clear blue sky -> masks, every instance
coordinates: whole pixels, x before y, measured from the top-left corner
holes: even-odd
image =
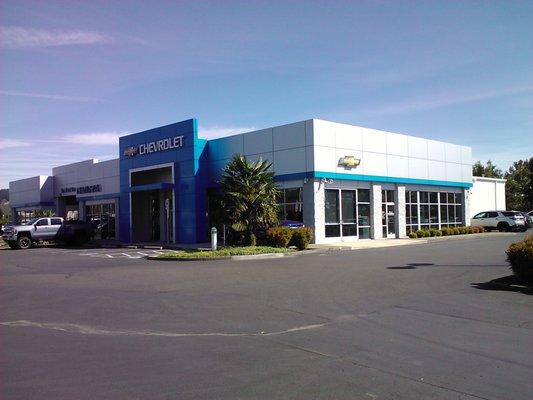
[[[0,187],[6,187],[9,180],[50,172],[52,166],[94,157],[106,160],[118,156],[117,136],[194,117],[200,118],[200,137],[212,137],[311,118],[320,118],[441,140],[472,146],[475,159],[492,159],[505,170],[513,160],[533,156],[533,1],[500,1],[346,1],[214,1],[18,1],[3,0],[0,5]]]

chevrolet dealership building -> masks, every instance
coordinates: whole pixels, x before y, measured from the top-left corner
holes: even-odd
[[[217,187],[223,169],[234,154],[243,154],[250,160],[262,158],[272,162],[276,180],[282,190],[279,202],[281,219],[298,220],[314,229],[316,243],[399,237],[404,237],[411,229],[469,225],[473,180],[472,171],[471,148],[465,146],[315,119],[260,130],[212,140],[199,139],[197,119],[192,119],[120,137],[119,158],[107,161],[88,160],[53,168],[51,176],[39,176],[10,182],[10,203],[18,223],[27,220],[35,210],[51,209],[59,216],[94,221],[99,239],[119,239],[124,243],[143,242],[199,243],[208,241],[209,221],[208,196]]]

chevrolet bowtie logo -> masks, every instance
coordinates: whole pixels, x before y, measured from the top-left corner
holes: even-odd
[[[358,159],[353,156],[344,156],[339,159],[338,165],[346,168],[349,169],[356,167],[360,165],[360,159]]]
[[[124,156],[131,157],[132,157],[138,154],[138,148],[136,147],[129,147],[124,150]]]

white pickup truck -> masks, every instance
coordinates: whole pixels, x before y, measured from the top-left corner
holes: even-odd
[[[42,217],[35,218],[22,225],[9,225],[5,227],[2,236],[3,240],[7,242],[10,248],[15,249],[29,249],[34,243],[44,241],[64,241],[68,243],[79,244],[90,240],[93,235],[93,230],[91,226],[81,221],[65,221],[60,217]]]

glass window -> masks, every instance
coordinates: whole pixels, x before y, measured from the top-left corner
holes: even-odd
[[[430,192],[430,203],[435,204],[439,203],[438,202],[438,193],[436,192]]]
[[[438,216],[438,205],[430,205],[430,223],[433,224],[438,224],[439,221]]]
[[[370,227],[363,227],[359,228],[359,239],[369,239],[370,237]]]
[[[411,203],[416,203],[418,202],[417,193],[419,192],[413,191],[409,193],[411,193]]]
[[[428,223],[429,221],[429,206],[427,205],[422,205],[421,203],[420,208],[420,222],[423,223]]]
[[[356,223],[356,195],[355,190],[341,190],[342,214],[342,223]]]
[[[458,222],[462,222],[462,206],[460,205],[456,205],[455,208],[455,222],[460,223]]]
[[[359,204],[358,207],[358,224],[362,226],[370,226],[370,205],[366,204]]]
[[[455,206],[451,205],[448,205],[448,221],[450,222],[454,222],[455,220]]]
[[[429,193],[427,192],[420,192],[420,203],[428,203],[429,201]]]
[[[49,224],[49,222],[47,218],[42,219],[38,220],[35,224],[37,226],[48,226]]]
[[[370,202],[370,190],[368,189],[359,189],[357,190],[358,194],[358,198],[357,201],[361,203],[362,202]]]
[[[449,203],[453,204],[454,202],[454,195],[453,193],[449,193],[447,194],[448,202]]]
[[[441,191],[440,196],[440,202],[443,203],[447,203],[447,198],[446,193],[442,193]]]
[[[339,223],[339,207],[338,190],[325,190],[325,223]]]
[[[278,215],[281,220],[288,220],[303,221],[303,191],[301,187],[296,188],[280,189],[277,202],[279,207]]]
[[[301,191],[302,193],[302,188],[292,188],[290,189],[285,189],[285,203],[289,203],[302,202],[302,196]]]
[[[345,236],[357,236],[357,225],[355,224],[343,224],[342,227],[342,235]]]
[[[59,218],[51,218],[51,225],[60,225],[62,224],[62,220]]]
[[[486,213],[484,212],[482,212],[477,214],[472,218],[477,219],[485,218]]]
[[[395,202],[395,191],[393,190],[388,190],[386,191],[387,195],[387,202]]]
[[[340,225],[326,225],[325,228],[325,236],[328,237],[339,237],[340,235]]]
[[[442,205],[440,206],[441,212],[441,222],[448,222],[448,218],[447,207],[446,205]]]
[[[418,209],[417,205],[411,205],[411,222],[414,224],[418,224]]]

